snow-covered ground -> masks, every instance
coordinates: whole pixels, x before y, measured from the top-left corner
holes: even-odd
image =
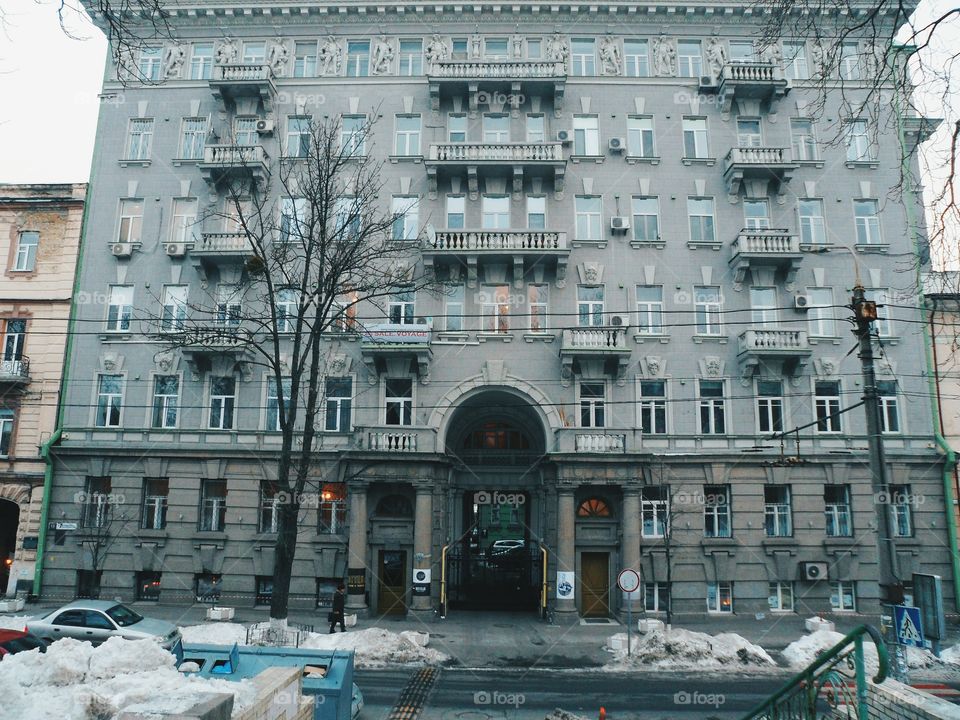
[[[300,643],[301,647],[313,649],[342,649],[355,651],[355,664],[359,667],[369,668],[400,664],[411,665],[439,665],[449,660],[449,655],[426,646],[429,640],[428,634],[411,631],[394,632],[381,628],[373,627],[332,634],[307,633]],[[246,626],[238,623],[206,623],[181,628],[184,643],[198,643],[224,645],[244,644],[246,637]]]
[[[3,717],[21,720],[97,720],[115,717],[122,711],[182,712],[212,693],[231,693],[235,695],[234,714],[253,702],[255,691],[250,681],[211,680],[182,674],[176,670],[174,656],[150,640],[134,641],[112,638],[95,649],[90,643],[64,638],[50,645],[45,655],[33,650],[4,657],[0,665],[0,697]]]
[[[628,655],[626,649],[626,633],[619,633],[608,638],[605,649],[614,655],[614,659],[605,665],[603,669],[614,670],[630,669],[635,666],[678,671],[742,668],[753,670],[763,668],[776,669],[776,663],[763,648],[734,633],[725,633],[714,636],[708,634],[673,627],[668,630],[662,627],[646,634],[634,634],[632,640],[632,654]]]
[[[35,616],[21,615],[14,616],[0,616],[0,629],[6,629],[23,630],[27,620]]]
[[[820,630],[802,637],[785,648],[782,654],[787,663],[793,668],[804,667],[814,661],[819,653],[834,646],[845,636],[841,633],[827,630]],[[943,650],[939,659],[931,652],[915,648],[907,648],[907,664],[910,669],[921,669],[927,671],[937,671],[941,670],[956,673],[960,667],[960,645]],[[872,672],[876,670],[878,662],[876,648],[869,639],[864,642],[864,654],[868,670]]]

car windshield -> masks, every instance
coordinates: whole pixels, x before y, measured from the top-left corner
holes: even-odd
[[[106,611],[106,614],[120,626],[125,627],[135,624],[143,620],[143,617],[123,605],[116,605]]]

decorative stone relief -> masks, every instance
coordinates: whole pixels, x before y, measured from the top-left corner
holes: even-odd
[[[512,57],[516,59],[521,59],[523,56],[523,49],[524,37],[518,34],[513,36],[511,41],[512,45]]]
[[[180,77],[182,67],[185,61],[186,55],[186,48],[182,45],[178,43],[166,48],[164,59],[164,77],[167,79],[174,79]]]
[[[726,47],[722,39],[716,36],[713,36],[706,42],[705,55],[708,73],[712,80],[716,83],[722,75],[723,67],[728,61],[728,59]]]
[[[661,35],[653,40],[652,48],[653,66],[653,75],[663,77],[672,77],[676,75],[676,64],[677,54],[674,42],[671,38]]]
[[[267,57],[267,61],[275,76],[284,76],[290,55],[290,49],[283,40],[276,40],[269,46]]]
[[[602,282],[604,268],[603,264],[595,262],[586,262],[578,265],[578,269],[581,280],[584,284],[598,284]]]
[[[445,39],[438,34],[434,34],[427,45],[425,52],[425,59],[428,67],[448,59],[450,55],[450,51]]]
[[[157,369],[162,373],[169,373],[176,370],[179,358],[176,352],[172,350],[166,350],[155,353],[154,360]]]
[[[215,63],[218,65],[226,65],[235,63],[238,57],[238,48],[236,42],[228,36],[221,41],[217,47],[215,55]]]
[[[772,42],[772,43],[763,47],[761,55],[763,60],[772,64],[775,66],[782,66],[783,62],[783,56],[780,44],[776,42]]]
[[[343,58],[342,51],[337,39],[331,35],[325,40],[318,53],[318,73],[322,76],[337,76],[341,73]]]
[[[389,73],[391,69],[394,56],[394,50],[389,38],[383,35],[375,41],[371,55],[370,75],[384,75]]]
[[[550,60],[559,61],[566,61],[569,54],[569,45],[565,37],[561,33],[556,33],[546,40],[546,58]]]
[[[646,369],[646,375],[649,377],[661,377],[665,369],[665,362],[661,356],[644,356],[644,362]]]
[[[725,364],[721,357],[715,356],[705,356],[700,360],[701,372],[704,376],[712,378],[721,377],[723,373]]]
[[[125,358],[123,355],[115,352],[104,352],[100,358],[101,369],[105,372],[119,372],[123,369]]]
[[[474,59],[479,59],[482,55],[482,36],[475,33],[471,38],[471,57]]]
[[[351,358],[344,354],[333,354],[327,362],[327,371],[329,375],[341,376],[350,371]]]
[[[618,40],[612,37],[605,37],[600,44],[600,50],[601,70],[603,75],[620,75],[622,70],[622,56]]]
[[[811,46],[812,76],[815,77],[829,74],[826,66],[828,61],[828,57],[827,50],[822,40],[814,40]]]
[[[838,371],[838,364],[835,358],[823,357],[815,360],[814,362],[817,375],[821,377],[830,377],[835,376]]]

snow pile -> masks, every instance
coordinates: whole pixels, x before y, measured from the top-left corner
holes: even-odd
[[[802,637],[785,648],[782,655],[792,668],[802,668],[814,661],[820,653],[832,647],[842,640],[844,635],[836,631],[821,630]],[[907,665],[911,669],[923,669],[932,670],[943,669],[950,664],[960,664],[960,646],[955,646],[943,651],[939,659],[929,651],[917,648],[906,648]],[[871,640],[865,638],[864,647],[864,655],[868,672],[875,672],[878,666],[878,660],[876,648]]]
[[[956,665],[960,665],[960,643],[951,647],[941,651],[941,660],[949,664]]]
[[[680,628],[658,630],[632,638],[632,655],[628,656],[626,652],[626,637],[624,633],[617,634],[608,639],[605,649],[614,654],[615,660],[604,667],[611,669],[617,669],[625,665],[639,665],[661,669],[674,669],[678,670],[728,668],[737,666],[754,668],[775,667],[776,663],[760,646],[751,643],[736,633],[725,633],[714,636]]]
[[[116,717],[121,711],[183,712],[212,693],[229,693],[235,696],[234,713],[254,702],[255,689],[249,681],[212,680],[182,675],[174,667],[174,657],[151,640],[131,641],[112,637],[95,649],[90,643],[67,638],[51,644],[44,655],[34,650],[4,657],[0,667],[0,695],[3,699],[3,716],[25,720],[105,720]]]
[[[29,621],[33,616],[22,615],[18,615],[14,616],[0,616],[0,629],[9,629],[23,631],[28,619]]]
[[[180,628],[183,644],[206,644],[232,646],[236,643],[244,646],[246,639],[246,626],[242,624],[229,622],[214,622]]]

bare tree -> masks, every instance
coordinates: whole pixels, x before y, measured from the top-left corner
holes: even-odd
[[[100,592],[100,576],[104,568],[108,556],[111,550],[133,520],[128,513],[120,509],[125,502],[122,496],[116,496],[112,493],[93,492],[83,497],[81,513],[83,526],[81,537],[84,552],[88,554],[93,576],[90,596],[98,599]]]

